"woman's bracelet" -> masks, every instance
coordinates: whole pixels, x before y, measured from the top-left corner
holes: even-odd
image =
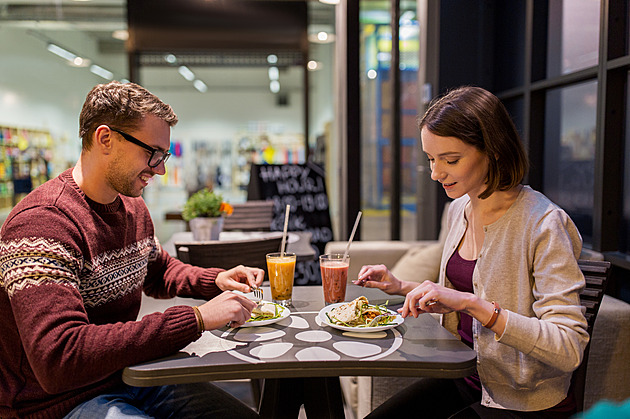
[[[494,307],[492,315],[489,321],[484,324],[481,325],[485,327],[489,329],[495,324],[501,309],[498,304],[494,301],[492,301],[492,303]]]
[[[194,306],[192,307],[196,317],[199,335],[200,336],[205,331],[205,327],[201,313],[198,307]]]

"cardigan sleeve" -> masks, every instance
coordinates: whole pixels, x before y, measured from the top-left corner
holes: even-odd
[[[532,283],[531,293],[533,300],[531,307],[533,315],[509,311],[505,331],[498,341],[566,372],[571,372],[581,363],[584,349],[589,339],[583,308],[580,304],[579,295],[585,284],[583,275],[577,263],[581,245],[581,239],[575,226],[566,213],[558,208],[547,213],[531,231],[531,245],[527,251],[533,258],[530,275]]]

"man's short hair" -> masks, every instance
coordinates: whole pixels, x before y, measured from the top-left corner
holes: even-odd
[[[137,127],[145,116],[152,115],[164,120],[171,127],[177,123],[178,119],[172,108],[157,97],[144,88],[134,83],[122,83],[113,80],[112,82],[95,86],[87,95],[80,114],[79,127],[79,134],[82,139],[82,150],[88,150],[91,146],[94,132],[98,126],[105,124],[120,129],[131,129]]]

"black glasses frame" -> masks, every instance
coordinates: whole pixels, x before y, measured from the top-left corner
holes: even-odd
[[[144,143],[131,135],[124,132],[115,128],[109,127],[112,131],[116,132],[121,135],[124,139],[141,147],[151,152],[151,156],[150,156],[147,164],[150,168],[154,168],[158,166],[162,162],[166,163],[166,162],[171,155],[171,153],[157,148],[154,148]]]

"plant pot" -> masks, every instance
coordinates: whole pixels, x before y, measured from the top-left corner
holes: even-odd
[[[193,239],[196,241],[218,240],[223,227],[223,217],[198,217],[189,221],[190,228],[193,234]]]

